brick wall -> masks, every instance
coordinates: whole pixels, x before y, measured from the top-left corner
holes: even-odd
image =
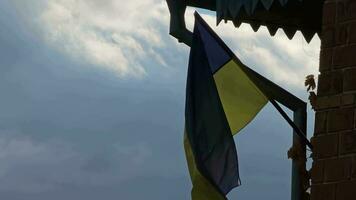
[[[356,0],[327,0],[324,5],[322,41],[320,56],[320,73],[318,87],[318,95],[317,99],[314,135],[311,142],[314,146],[314,152],[313,156],[314,160],[311,174],[312,178],[311,197],[312,200],[356,200]]]

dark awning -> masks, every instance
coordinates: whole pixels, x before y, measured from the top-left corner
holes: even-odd
[[[271,35],[275,34],[278,28],[282,28],[290,40],[295,34],[297,30],[301,31],[308,43],[316,33],[320,34],[321,31],[323,0],[217,0],[215,8],[212,3],[208,9],[216,10],[217,14],[217,23],[223,20],[232,20],[235,26],[239,27],[241,23],[249,23],[255,32],[257,31],[261,25],[266,25]],[[189,0],[190,2],[195,0]]]
[[[324,0],[166,0],[168,4],[171,14],[171,22],[170,33],[180,41],[189,45],[191,42],[191,32],[186,29],[184,19],[184,14],[186,6],[202,8],[216,11],[217,15],[217,25],[223,20],[226,22],[229,20],[233,22],[236,27],[239,27],[241,23],[246,23],[250,24],[254,31],[257,31],[261,25],[266,26],[272,36],[276,33],[279,28],[283,29],[290,40],[299,29],[308,43],[316,33],[320,35],[322,24],[322,12]]]

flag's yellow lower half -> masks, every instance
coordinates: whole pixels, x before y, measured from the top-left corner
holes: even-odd
[[[226,198],[220,194],[212,184],[203,176],[201,174],[197,168],[194,159],[194,157],[186,132],[184,134],[184,144],[185,152],[189,170],[190,175],[193,187],[191,193],[192,200],[226,200]]]
[[[223,108],[232,133],[233,135],[237,133],[249,123],[266,104],[268,100],[265,95],[261,92],[242,70],[238,64],[233,60],[231,60],[226,64],[219,69],[214,75],[214,79]]]

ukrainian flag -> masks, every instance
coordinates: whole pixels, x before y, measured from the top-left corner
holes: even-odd
[[[233,54],[216,34],[210,28],[199,15],[195,12],[195,21],[193,37],[193,42],[191,48],[189,62],[186,92],[185,129],[184,144],[188,166],[193,186],[191,194],[193,200],[221,200],[226,199],[226,194],[236,187],[240,185],[240,178],[238,168],[238,159],[237,152],[233,136],[248,124],[266,104],[268,100],[264,94],[253,82],[244,71],[244,66]]]

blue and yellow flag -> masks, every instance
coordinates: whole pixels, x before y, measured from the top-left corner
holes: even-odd
[[[193,40],[190,53],[186,91],[185,129],[184,144],[188,166],[193,186],[191,194],[193,200],[221,200],[226,199],[226,194],[236,187],[240,185],[240,180],[238,166],[238,159],[237,152],[233,136],[246,126],[266,104],[268,100],[264,94],[251,80],[244,71],[242,67],[242,63],[237,59],[222,41],[210,28],[199,15],[195,12],[195,23],[193,36]]]

